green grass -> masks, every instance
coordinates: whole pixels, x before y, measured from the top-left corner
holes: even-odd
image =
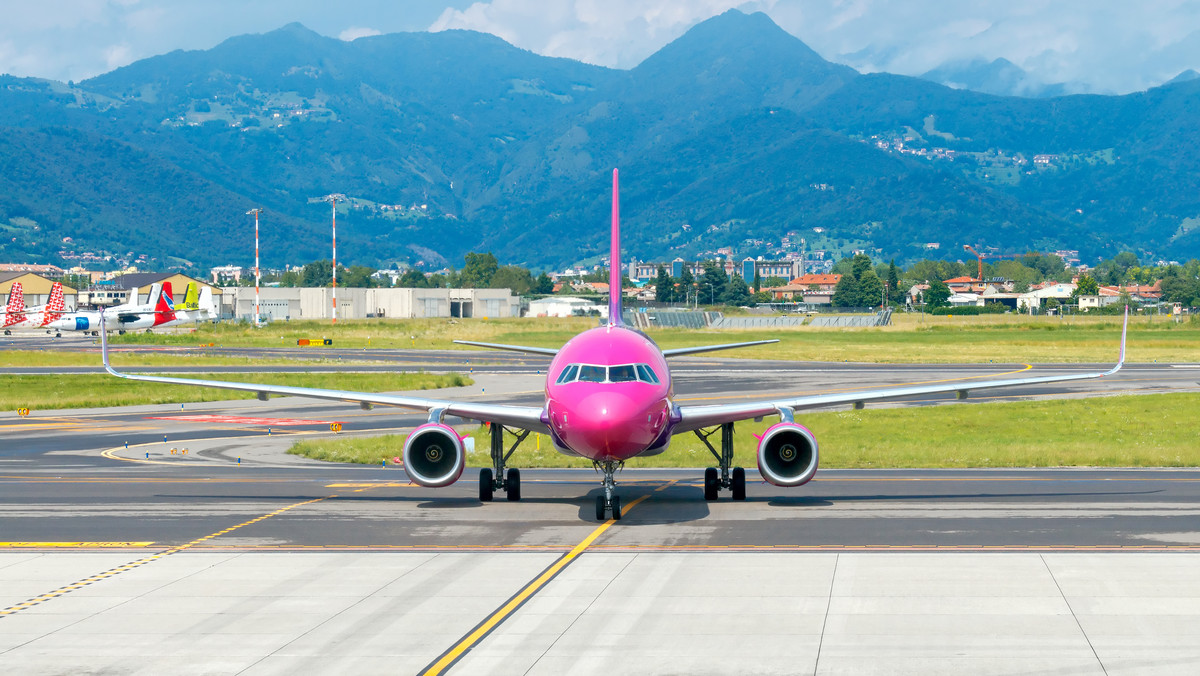
[[[267,359],[248,357],[211,355],[200,352],[173,352],[167,353],[124,350],[113,354],[114,365],[118,367],[135,366],[161,367],[172,366],[260,366],[283,365],[291,366],[339,364],[350,363],[356,364],[371,363],[369,359],[347,362],[341,359],[322,359],[317,355],[312,359],[291,359],[287,358]],[[87,352],[50,350],[0,350],[0,367],[102,367],[102,362],[99,351]]]
[[[1033,317],[1017,315],[990,315],[971,317],[938,317],[898,314],[890,327],[853,329],[803,327],[766,330],[709,330],[653,329],[649,334],[664,348],[779,338],[780,344],[723,352],[721,358],[763,358],[793,360],[910,363],[941,363],[1110,362],[1116,359],[1121,319],[1113,316]],[[299,338],[331,338],[335,348],[364,348],[364,359],[369,359],[369,348],[469,349],[452,343],[454,339],[558,347],[580,331],[597,325],[595,318],[555,318],[358,320],[340,322],[336,327],[317,321],[276,322],[259,330],[244,324],[201,325],[194,332],[173,334],[128,333],[114,338],[114,343],[194,346],[211,343],[219,347],[249,346],[270,347],[295,347]],[[1176,325],[1169,317],[1133,317],[1130,322],[1129,361],[1196,362],[1200,354],[1200,316]],[[312,358],[319,358],[322,348],[310,348]]]
[[[13,410],[22,407],[38,410],[217,401],[254,398],[254,393],[229,390],[124,380],[104,374],[73,374],[69,375],[0,375],[0,410]],[[471,379],[457,374],[389,373],[301,374],[188,374],[188,378],[219,380],[232,380],[265,384],[341,389],[370,392],[430,389],[472,384]]]
[[[1200,467],[1200,445],[1195,442],[1194,417],[1200,401],[1198,394],[1145,395],[900,408],[800,414],[797,420],[812,429],[820,445],[822,468],[1052,467],[1060,466],[1135,467]],[[404,436],[392,435],[380,437],[303,440],[287,452],[323,460],[377,464],[401,454]],[[716,463],[694,434],[676,436],[669,450],[661,455],[630,461],[629,467],[703,467]],[[557,454],[542,435],[540,442],[531,434],[513,456],[514,467],[590,467],[586,460]],[[736,465],[756,467],[754,434],[763,432],[771,422],[738,424],[735,436]],[[488,433],[481,427],[471,430],[477,451],[467,457],[469,467],[488,465]],[[506,448],[513,441],[506,435]]]

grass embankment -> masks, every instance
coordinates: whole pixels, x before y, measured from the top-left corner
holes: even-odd
[[[1121,323],[1120,317],[1059,317],[1004,315],[965,317],[938,317],[898,314],[890,327],[850,329],[801,327],[783,329],[733,330],[652,329],[649,334],[664,348],[771,339],[781,340],[779,344],[724,352],[715,356],[790,360],[913,363],[985,363],[1110,362],[1116,359]],[[276,322],[262,329],[236,324],[206,325],[192,333],[176,334],[130,333],[113,339],[126,344],[193,345],[210,342],[220,346],[294,347],[298,338],[332,338],[336,348],[398,348],[467,349],[451,342],[455,339],[559,347],[578,332],[596,325],[595,318],[568,318],[478,319],[364,320],[341,322],[335,327],[323,322]],[[1129,361],[1194,362],[1200,359],[1200,317],[1177,324],[1170,318],[1134,316],[1130,322]],[[311,356],[319,356],[321,348],[311,348]]]
[[[1154,395],[882,409],[802,414],[797,419],[812,430],[820,443],[822,468],[1050,467],[1059,466],[1142,467],[1200,467],[1200,444],[1196,443],[1194,420],[1200,394],[1162,394]],[[338,438],[303,441],[294,445],[288,453],[329,461],[378,464],[401,454],[404,436],[390,435],[372,438]],[[711,455],[693,434],[676,436],[670,449],[661,455],[630,461],[629,467],[703,467],[716,464]],[[543,435],[540,442],[531,434],[513,456],[514,467],[590,467],[587,461],[556,453]],[[738,424],[735,436],[736,465],[756,467],[754,433],[762,433],[772,422]],[[468,456],[468,466],[489,466],[487,431],[482,427],[472,430],[476,451]],[[506,435],[506,449],[514,439]],[[719,434],[710,439],[717,446]]]
[[[0,410],[14,410],[21,406],[36,410],[174,403],[189,403],[254,398],[254,393],[212,388],[194,387],[118,379],[106,374],[74,374],[66,375],[0,376]],[[300,374],[187,374],[188,378],[250,382],[264,384],[340,389],[369,392],[417,390],[469,385],[472,379],[456,374],[390,373]]]

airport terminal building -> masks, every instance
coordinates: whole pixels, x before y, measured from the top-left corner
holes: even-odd
[[[337,288],[338,317],[342,319],[458,317],[520,317],[520,297],[513,296],[509,289],[385,288]],[[263,287],[260,291],[259,304],[262,317],[274,321],[326,319],[331,318],[333,288]],[[224,287],[220,299],[220,312],[223,317],[252,319],[254,313],[255,291],[254,287]]]

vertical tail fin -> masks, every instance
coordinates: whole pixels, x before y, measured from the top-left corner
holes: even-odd
[[[152,310],[158,307],[161,298],[162,290],[162,285],[159,283],[155,283],[151,285],[149,290],[146,304],[149,305]],[[137,305],[138,298],[135,295],[134,300],[134,304]]]
[[[172,287],[170,282],[164,282],[161,290],[161,294],[155,307],[154,315],[154,326],[176,319],[172,296]]]
[[[216,307],[213,297],[211,287],[206,286],[200,292],[198,304],[198,308],[203,318],[212,319],[218,315]]]
[[[623,325],[622,314],[622,270],[620,260],[619,203],[618,170],[614,168],[613,175],[610,269],[610,276],[609,289],[610,293],[609,306],[609,325]]]
[[[25,304],[23,294],[23,285],[19,282],[14,282],[11,287],[9,297],[5,310],[4,323],[4,327],[14,326],[25,321]]]
[[[200,308],[196,284],[189,282],[186,287],[182,309],[188,311],[198,311]]]
[[[52,287],[48,302],[43,312],[42,326],[45,326],[61,318],[65,310],[65,302],[61,283],[55,282]]]
[[[6,310],[8,314],[13,315],[22,313],[25,308],[25,304],[23,294],[23,285],[19,282],[14,282],[11,287]]]

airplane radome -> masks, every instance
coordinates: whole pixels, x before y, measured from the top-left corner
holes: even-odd
[[[414,483],[434,489],[455,483],[464,472],[466,452],[461,435],[444,421],[449,416],[491,423],[490,466],[479,471],[479,498],[486,503],[501,489],[509,500],[520,500],[520,471],[508,465],[503,435],[506,428],[522,439],[531,432],[549,435],[559,452],[590,459],[602,476],[603,493],[596,498],[596,519],[621,519],[621,506],[614,475],[628,459],[662,453],[675,435],[696,432],[718,462],[704,471],[704,499],[715,500],[722,488],[730,491],[734,500],[745,499],[745,469],[733,466],[733,425],[740,421],[774,416],[780,419],[758,438],[757,467],[763,479],[777,486],[800,486],[811,480],[819,467],[818,441],[810,430],[795,421],[795,412],[803,409],[950,392],[966,397],[967,391],[1105,377],[1117,372],[1124,363],[1128,313],[1121,333],[1118,363],[1108,371],[1072,375],[983,380],[966,383],[906,386],[719,405],[681,406],[674,402],[669,362],[670,357],[778,342],[772,340],[661,350],[648,336],[622,323],[620,292],[610,293],[608,324],[579,333],[559,349],[458,341],[463,344],[551,356],[543,406],[517,406],[336,390],[126,374],[111,368],[104,327],[105,313],[100,314],[103,360],[108,373],[125,379],[256,392],[261,398],[274,394],[416,409],[427,413],[427,422],[409,433],[403,448],[404,469]],[[621,289],[620,263],[618,173],[613,169],[610,289]],[[709,443],[708,435],[720,431],[719,450]]]

